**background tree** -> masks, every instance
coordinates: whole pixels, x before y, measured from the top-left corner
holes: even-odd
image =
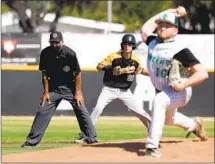
[[[124,32],[134,32],[139,30],[144,22],[153,15],[165,9],[172,7],[172,1],[112,1],[112,22],[115,23],[120,23],[125,25],[126,27],[126,31]],[[64,15],[68,15],[78,17],[92,19],[102,21],[107,21],[107,1],[90,1],[90,3],[82,3],[82,7],[85,9],[81,11],[83,12],[78,12],[77,8],[72,9],[71,11],[69,6],[66,6],[63,10]]]
[[[199,0],[173,0],[174,7],[175,6],[181,5],[183,6],[187,9],[188,13],[188,15],[181,22],[182,26],[185,27],[187,23],[190,33],[196,33],[207,34],[214,33],[214,26],[213,29],[209,27],[212,20],[214,20],[214,16],[215,4],[214,0],[201,1]]]
[[[89,0],[54,0],[53,3],[53,8],[47,12],[53,12],[55,13],[55,17],[54,21],[50,24],[50,29],[49,31],[51,32],[56,30],[56,28],[59,18],[63,15],[65,15],[64,10],[62,9],[67,8],[71,11],[75,10],[76,8],[80,16],[83,12],[84,8],[84,4],[90,4],[91,1]]]
[[[65,0],[44,1],[35,1],[37,0],[31,1],[26,1],[28,0],[23,1],[7,0],[3,0],[3,4],[6,4],[8,7],[16,12],[19,18],[19,24],[22,29],[24,33],[31,33],[35,32],[35,28],[43,22],[43,19],[46,13],[55,13],[55,18],[51,24],[50,25],[50,32],[56,30],[56,26],[59,19],[62,15],[62,10],[65,6],[69,6],[70,10],[73,10],[75,6],[81,14],[82,10],[83,11],[82,3],[87,3],[90,1],[88,0],[71,0],[73,1]],[[30,14],[26,14],[26,11],[29,11]],[[7,9],[4,7],[5,10],[9,10]]]
[[[176,7],[179,5],[184,5],[188,12],[188,15],[184,18],[180,19],[180,33],[201,33],[205,34],[210,33],[214,33],[214,26],[210,26],[212,20],[214,20],[215,1],[186,0],[158,1],[116,1],[112,0],[112,22],[124,24],[126,28],[125,32],[139,32],[141,27],[144,22],[152,16],[168,8]],[[10,9],[15,10],[18,15],[20,20],[19,23],[24,32],[34,32],[37,26],[41,24],[46,13],[54,13],[56,16],[54,20],[50,24],[49,32],[56,30],[56,28],[58,21],[61,16],[72,16],[76,17],[96,20],[101,21],[107,21],[107,1],[81,0],[64,0],[42,1],[30,1],[24,0],[26,1],[2,0]],[[31,16],[28,16],[25,12],[27,8],[31,12]],[[4,4],[3,6],[3,10],[8,10]]]
[[[44,1],[21,1],[7,0],[3,0],[3,4],[4,2],[8,7],[16,12],[19,18],[19,24],[23,31],[23,32],[30,33],[34,32],[35,31],[35,27],[40,23],[43,18],[45,9],[46,9],[47,5],[48,2]],[[28,16],[26,13],[27,9],[29,9],[30,13]]]

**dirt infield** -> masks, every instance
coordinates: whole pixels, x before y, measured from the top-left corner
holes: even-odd
[[[116,142],[100,143],[92,145],[80,145],[74,146],[67,148],[62,148],[52,149],[34,152],[28,152],[19,154],[5,155],[2,156],[2,162],[214,162],[214,138],[210,138],[208,141],[204,142],[195,141],[192,139],[168,138],[162,138],[161,143],[161,147],[159,150],[162,154],[161,158],[157,159],[146,157],[144,156],[145,148],[145,141],[141,140],[135,140]]]

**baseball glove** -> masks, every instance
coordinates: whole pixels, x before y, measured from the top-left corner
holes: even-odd
[[[183,82],[193,74],[193,72],[187,68],[182,65],[178,60],[174,59],[173,59],[171,63],[171,66],[169,72],[168,78],[168,82],[169,86],[173,87],[176,84],[181,83]]]
[[[133,73],[135,71],[135,67],[133,66],[128,66],[124,68],[119,67],[121,66],[117,66],[113,68],[113,75],[117,76],[123,74]]]

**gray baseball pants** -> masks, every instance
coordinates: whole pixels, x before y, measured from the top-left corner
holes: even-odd
[[[134,113],[134,115],[140,119],[140,120],[145,126],[148,130],[151,122],[151,118],[149,114],[144,110],[141,103],[137,103],[139,102],[135,99],[135,97],[130,90],[131,89],[125,89],[113,88],[106,86],[105,85],[102,89],[102,90],[97,101],[97,103],[91,114],[91,116],[94,126],[102,113],[103,111],[103,110],[106,106],[108,104],[113,100],[115,99],[119,99],[128,107],[130,111]]]
[[[95,128],[93,124],[89,114],[85,106],[78,106],[76,101],[71,90],[65,87],[62,87],[55,91],[49,93],[51,103],[50,104],[46,101],[44,105],[39,107],[39,108],[34,119],[30,132],[27,137],[26,141],[33,145],[37,145],[41,140],[44,134],[57,107],[61,100],[64,99],[70,102],[73,107],[78,123],[84,139],[87,143],[92,143],[96,141],[97,141],[96,132]]]

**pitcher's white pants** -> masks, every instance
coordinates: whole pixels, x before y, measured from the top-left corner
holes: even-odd
[[[136,100],[140,102],[137,103],[140,103],[144,109],[144,102],[148,102],[149,104],[149,109],[151,112],[152,108],[153,100],[155,96],[155,89],[151,81],[149,76],[144,76],[140,74],[137,74],[136,77],[136,84],[133,94],[134,95]]]
[[[163,91],[157,94],[154,99],[153,104],[151,120],[152,119],[149,129],[149,133],[147,139],[146,148],[158,148],[160,139],[161,137],[164,124],[178,126],[183,128],[188,131],[192,131],[196,128],[196,124],[193,119],[190,118],[177,111],[177,108],[185,106],[189,101],[191,97],[192,93],[192,91],[190,87],[185,90],[181,92],[175,92],[172,90],[167,91]]]
[[[134,96],[130,90],[130,89],[125,90],[125,89],[112,88],[110,87],[104,86],[102,89],[102,90],[97,101],[97,103],[91,115],[91,118],[93,122],[94,126],[102,113],[104,108],[113,100],[118,98],[119,99],[133,112],[136,116],[137,117],[140,119],[147,129],[149,128],[149,125],[151,121],[151,119],[148,113],[142,108],[141,104],[140,104],[136,101]]]

